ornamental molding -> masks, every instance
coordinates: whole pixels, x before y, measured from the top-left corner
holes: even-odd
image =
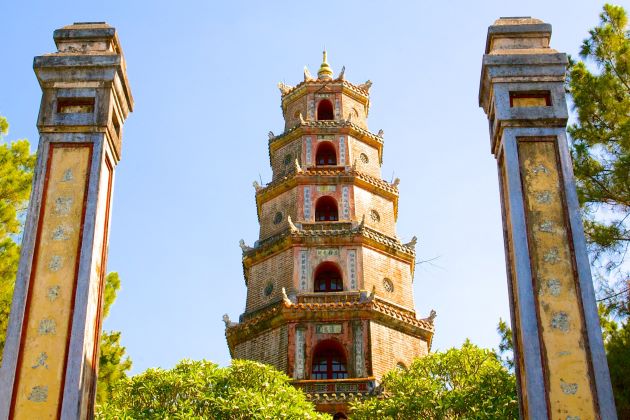
[[[348,120],[330,120],[310,121],[302,120],[299,124],[281,134],[269,139],[269,157],[271,163],[271,156],[274,152],[293,141],[305,135],[328,134],[332,133],[337,134],[346,134],[371,146],[377,149],[379,158],[379,163],[382,163],[383,146],[384,142],[383,138],[363,128]]]
[[[334,168],[320,168],[293,170],[284,177],[272,181],[264,187],[260,187],[256,189],[256,200],[258,220],[261,221],[262,211],[262,205],[267,202],[289,190],[299,185],[329,185],[350,184],[364,189],[379,196],[393,201],[394,209],[394,219],[396,222],[398,215],[398,201],[399,195],[398,184],[391,184],[383,180],[359,171],[352,167],[338,167]]]
[[[352,321],[360,318],[373,321],[409,335],[426,340],[430,349],[435,329],[434,324],[427,319],[419,319],[415,316],[415,312],[374,295],[369,295],[364,291],[359,291],[359,299],[333,302],[300,302],[300,295],[297,295],[298,303],[284,300],[273,304],[265,308],[241,316],[241,322],[226,324],[225,334],[232,354],[235,346],[271,329],[290,323],[301,322],[318,322],[330,320],[332,316],[336,321]]]

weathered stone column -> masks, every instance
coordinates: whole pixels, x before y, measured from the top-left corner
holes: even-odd
[[[115,29],[103,23],[77,23],[54,31],[54,39],[59,51],[34,58],[34,69],[43,92],[38,121],[40,135],[33,189],[29,206],[0,379],[0,419],[87,418],[92,416],[96,382],[101,324],[103,284],[106,271],[107,243],[111,201],[115,167],[120,158],[123,123],[132,109],[133,103],[126,75],[125,63]]]
[[[479,101],[488,117],[492,152],[497,159],[502,202],[506,259],[516,363],[522,417],[529,419],[615,419],[616,415],[598,316],[565,130],[568,115],[564,89],[567,56],[550,48],[551,26],[535,18],[500,18],[489,28],[482,68]]]

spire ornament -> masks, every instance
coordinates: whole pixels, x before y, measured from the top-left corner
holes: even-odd
[[[318,71],[318,80],[331,80],[333,75],[333,73],[332,69],[327,62],[327,53],[325,49],[323,52],[323,61]]]

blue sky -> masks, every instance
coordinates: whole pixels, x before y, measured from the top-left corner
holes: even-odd
[[[397,234],[405,241],[417,234],[419,259],[433,261],[417,266],[414,286],[416,309],[424,317],[434,308],[438,313],[433,350],[462,344],[465,337],[482,346],[497,347],[496,323],[509,316],[496,164],[490,152],[486,118],[477,101],[481,60],[488,26],[500,16],[534,16],[553,25],[552,48],[575,55],[589,28],[597,24],[603,1],[527,1],[375,2],[369,1],[297,2],[113,1],[103,2],[9,2],[1,7],[0,114],[10,119],[9,139],[28,138],[35,147],[38,137],[35,125],[41,93],[32,69],[33,56],[55,51],[52,30],[76,21],[105,21],[117,28],[127,62],[128,75],[136,107],[124,126],[123,157],[117,168],[108,269],[121,273],[122,289],[104,328],[122,330],[122,341],[134,362],[133,373],[155,366],[169,367],[182,358],[209,359],[224,365],[230,362],[221,316],[226,312],[235,320],[244,308],[246,290],[242,273],[239,238],[253,244],[259,234],[252,181],[271,179],[267,150],[267,131],[282,132],[283,124],[277,82],[299,83],[304,65],[316,72],[324,45],[335,73],[345,64],[347,80],[357,83],[373,80],[369,124],[371,131],[385,130],[383,179],[401,178]]]

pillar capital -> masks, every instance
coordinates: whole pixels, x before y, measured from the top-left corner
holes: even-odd
[[[103,22],[75,23],[54,31],[54,38],[58,51],[35,57],[33,67],[44,96],[41,105],[37,124],[40,132],[75,132],[79,131],[102,132],[107,134],[117,161],[120,159],[122,136],[122,125],[133,108],[133,99],[127,78],[125,61],[115,28]]]

